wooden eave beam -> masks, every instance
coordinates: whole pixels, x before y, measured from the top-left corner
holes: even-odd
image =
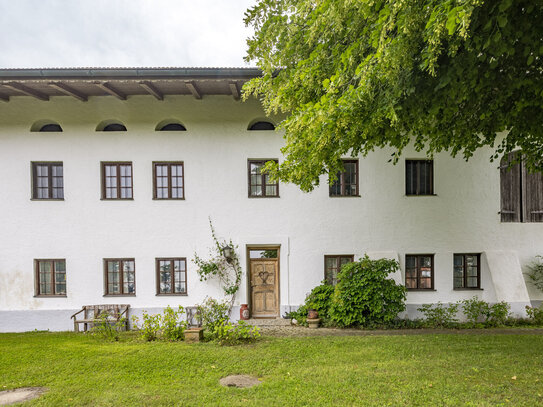
[[[88,95],[76,90],[70,86],[62,82],[49,82],[49,84],[48,85],[52,87],[69,96],[71,96],[79,100],[84,102],[88,101]]]
[[[230,82],[229,85],[231,92],[235,100],[239,100],[240,98],[240,92],[236,83],[237,82]]]
[[[197,99],[201,99],[202,97],[201,93],[199,91],[196,87],[193,81],[185,81],[185,83],[187,87],[193,96]]]
[[[49,101],[49,96],[39,91],[33,89],[21,83],[15,82],[10,82],[6,83],[3,83],[2,85],[20,92],[26,95],[34,97],[40,100],[47,101]]]
[[[2,94],[0,94],[0,100],[4,101],[5,102],[9,102],[10,99],[8,95]]]
[[[145,89],[148,93],[152,95],[158,100],[162,100],[164,99],[164,95],[163,94],[152,82],[148,81],[142,81],[138,83],[140,84],[140,86]]]
[[[125,94],[114,87],[108,82],[95,82],[96,87],[97,86],[109,94],[116,97],[121,100],[125,100],[128,98]]]

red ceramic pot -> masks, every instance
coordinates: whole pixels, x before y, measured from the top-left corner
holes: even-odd
[[[240,319],[243,320],[248,320],[250,315],[249,313],[248,304],[241,304],[240,311]]]

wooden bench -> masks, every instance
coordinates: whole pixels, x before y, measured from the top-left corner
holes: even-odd
[[[86,305],[82,307],[82,309],[71,316],[74,320],[74,331],[79,333],[79,324],[84,324],[84,331],[88,330],[89,326],[92,327],[98,318],[99,320],[101,314],[107,313],[107,320],[112,323],[116,324],[123,318],[125,318],[125,331],[128,327],[128,312],[130,305],[126,304],[101,304],[97,305]],[[81,313],[83,313],[82,318],[78,319],[76,316]]]

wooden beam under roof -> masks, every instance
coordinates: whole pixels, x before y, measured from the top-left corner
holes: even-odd
[[[109,94],[116,97],[121,100],[126,100],[127,96],[122,92],[117,89],[108,82],[95,82],[96,87],[97,86]]]
[[[79,100],[84,102],[88,101],[88,95],[76,90],[70,86],[62,82],[49,82],[48,85],[56,89],[69,96],[71,96]]]
[[[187,87],[193,96],[197,99],[201,99],[202,97],[201,93],[199,91],[196,87],[193,81],[185,81],[185,83]]]
[[[162,93],[152,82],[148,81],[142,81],[138,83],[140,84],[140,86],[145,89],[148,93],[152,95],[158,100],[162,100],[164,99],[164,95]]]
[[[0,94],[0,100],[4,101],[5,102],[9,102],[10,99],[8,95],[2,94]]]
[[[239,90],[236,82],[230,82],[229,85],[231,92],[235,100],[239,100],[240,98],[240,92]]]
[[[2,83],[3,86],[19,91],[26,95],[31,96],[44,101],[49,101],[49,96],[41,92],[31,88],[21,83],[15,82],[9,82],[7,83]]]

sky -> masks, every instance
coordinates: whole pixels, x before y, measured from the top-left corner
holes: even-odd
[[[256,65],[244,62],[246,39],[253,32],[243,24],[245,10],[255,4],[256,0],[6,0],[0,0],[0,22],[3,31],[0,37],[0,68],[108,67],[242,67]]]

